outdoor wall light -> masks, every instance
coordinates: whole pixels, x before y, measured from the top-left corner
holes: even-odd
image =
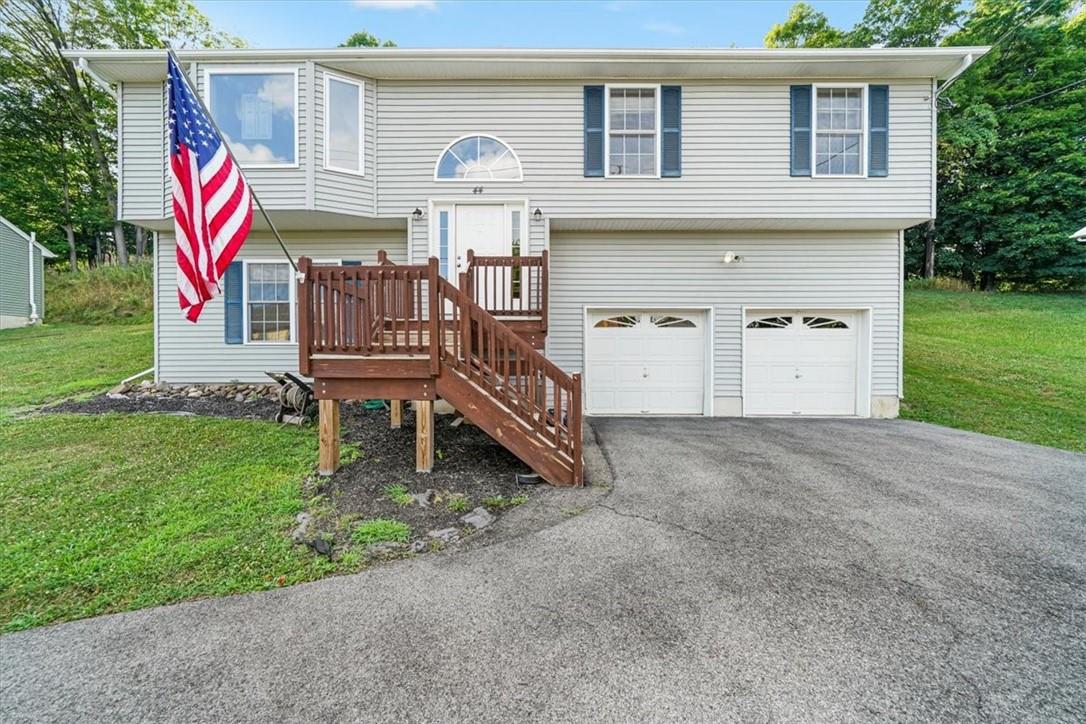
[[[533,219],[537,222],[541,221],[543,217],[543,213],[540,208],[536,207],[533,212]]]
[[[412,212],[412,216],[415,221],[419,221],[424,217],[424,213],[420,208],[416,207]]]
[[[742,257],[736,254],[732,251],[728,251],[724,253],[722,260],[724,264],[730,264],[737,263],[742,261]]]

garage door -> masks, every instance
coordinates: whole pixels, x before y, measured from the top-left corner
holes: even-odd
[[[744,363],[744,413],[756,415],[854,415],[857,411],[858,341],[858,313],[814,310],[748,312],[745,320]]]
[[[589,313],[586,352],[586,399],[588,412],[592,414],[700,414],[704,412],[706,377],[706,316],[703,312],[622,310]]]

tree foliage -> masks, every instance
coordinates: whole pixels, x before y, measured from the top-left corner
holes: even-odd
[[[339,47],[396,47],[396,43],[390,40],[382,41],[374,35],[366,30],[361,30],[350,35]]]
[[[788,19],[769,30],[767,47],[866,47],[870,46],[995,45],[994,49],[954,82],[940,99],[938,125],[938,219],[934,229],[935,263],[940,274],[953,274],[989,290],[1004,282],[1026,287],[1078,286],[1086,282],[1086,247],[1068,238],[1086,219],[1086,9],[1077,0],[976,0],[965,10],[957,0],[871,0],[861,21],[849,31],[833,28],[825,17],[802,2],[794,5]],[[912,229],[906,235],[906,268],[918,274],[923,263],[926,230]]]
[[[62,54],[74,48],[139,48],[240,45],[240,40],[216,31],[189,0],[3,0],[0,4],[0,207],[9,219],[25,229],[37,231],[40,241],[58,252],[66,248],[70,258],[100,259],[105,244],[112,244],[116,260],[125,261],[134,231],[117,221],[116,168],[116,103],[112,97]]]

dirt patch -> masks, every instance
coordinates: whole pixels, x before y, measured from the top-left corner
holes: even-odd
[[[103,414],[111,412],[130,413],[183,414],[271,421],[279,405],[273,400],[264,398],[242,401],[219,396],[208,396],[197,398],[146,396],[148,397],[112,397],[104,395],[80,401],[66,401],[45,407],[41,411],[51,413]]]

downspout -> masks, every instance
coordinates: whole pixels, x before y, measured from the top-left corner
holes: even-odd
[[[35,267],[34,251],[36,243],[36,232],[32,231],[28,239],[28,282],[29,296],[30,316],[29,325],[36,324],[39,320],[37,306],[35,300],[35,285],[34,281]]]

